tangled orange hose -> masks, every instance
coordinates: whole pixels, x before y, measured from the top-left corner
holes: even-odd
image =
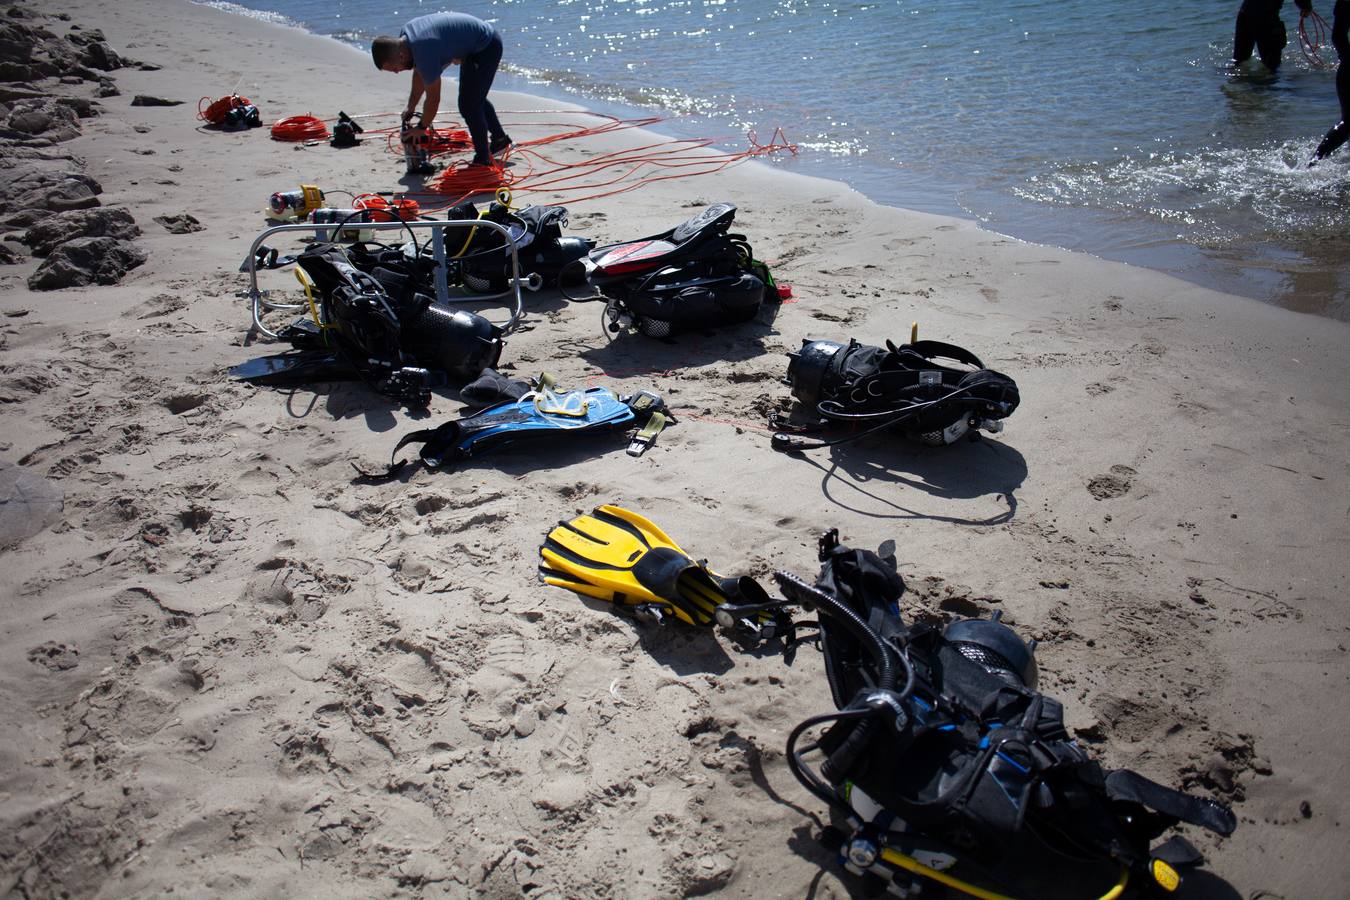
[[[420,205],[413,199],[401,198],[391,201],[386,197],[376,194],[360,194],[353,199],[353,208],[371,211],[370,220],[374,222],[385,222],[394,221],[396,217],[405,221],[416,218],[420,213]]]
[[[494,191],[500,187],[509,186],[512,181],[505,169],[497,163],[489,165],[474,165],[466,163],[460,163],[449,167],[428,186],[437,193],[465,197],[478,193]]]
[[[210,101],[210,97],[204,97],[199,100],[198,113],[198,119],[213,125],[219,125],[224,122],[228,113],[233,109],[244,106],[252,105],[250,100],[236,94],[232,94],[209,103],[204,107]]]
[[[559,127],[558,132],[532,140],[517,141],[510,150],[488,166],[451,162],[440,174],[428,179],[421,190],[407,192],[404,197],[418,197],[422,214],[433,214],[481,194],[489,194],[505,186],[514,193],[535,192],[567,193],[569,204],[612,196],[661,181],[715,173],[739,162],[785,152],[796,156],[798,149],[778,127],[768,141],[761,143],[753,131],[747,133],[748,148],[724,152],[714,149],[712,139],[663,139],[653,143],[593,155],[580,162],[562,162],[544,154],[548,144],[650,126],[661,121],[660,117],[622,119],[601,113],[577,112],[603,121],[593,125],[551,121],[521,121],[512,124]],[[433,131],[428,148],[432,157],[469,146],[467,133],[460,129]],[[402,152],[392,141],[399,129],[367,129],[367,134],[387,134],[390,152]],[[515,111],[514,116],[545,111]]]
[[[288,117],[275,123],[271,126],[271,139],[282,141],[297,141],[320,140],[329,137],[329,132],[323,121],[310,115]]]

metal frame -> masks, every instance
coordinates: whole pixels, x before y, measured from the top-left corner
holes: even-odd
[[[262,334],[275,339],[279,335],[262,324],[261,317],[264,310],[300,309],[304,304],[272,303],[267,298],[267,292],[259,290],[257,280],[257,253],[265,238],[280,232],[293,231],[314,232],[318,240],[331,240],[336,232],[357,229],[362,231],[383,230],[431,229],[433,253],[438,264],[435,275],[437,301],[448,304],[485,302],[507,297],[513,297],[513,310],[509,321],[502,328],[503,332],[511,332],[524,314],[517,244],[506,227],[490,220],[418,220],[409,221],[371,222],[325,225],[302,223],[273,226],[262,232],[254,239],[245,262],[250,280],[248,292],[254,327]],[[449,293],[444,237],[445,227],[460,228],[488,228],[500,232],[510,252],[512,273],[507,290],[496,294],[451,297]]]

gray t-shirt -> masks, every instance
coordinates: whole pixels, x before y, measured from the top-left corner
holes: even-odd
[[[455,59],[463,60],[484,49],[496,34],[491,24],[465,13],[441,12],[415,18],[402,27],[401,35],[408,40],[413,59],[413,66],[425,85],[435,81]]]

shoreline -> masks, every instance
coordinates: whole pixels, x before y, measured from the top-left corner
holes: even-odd
[[[792,667],[689,628],[651,631],[536,581],[537,545],[556,521],[608,501],[648,514],[721,573],[814,572],[817,534],[837,526],[851,547],[897,541],[908,615],[985,616],[995,612],[1040,645],[1041,684],[1097,759],[1233,805],[1242,823],[1230,840],[1194,839],[1209,861],[1180,897],[1320,896],[1350,877],[1342,846],[1350,775],[1329,750],[1347,713],[1345,485],[1350,484],[1350,325],[1195,286],[1153,271],[996,235],[966,220],[877,205],[844,184],[755,164],[572,207],[569,232],[609,241],[662,232],[713,201],[737,203],[736,225],[795,297],[755,323],[671,342],[602,336],[597,309],[533,294],[499,367],[512,378],[554,372],[563,384],[656,389],[680,420],[639,460],[614,447],[520,452],[380,486],[353,483],[350,464],[383,462],[399,436],[458,414],[455,391],[436,392],[429,417],[413,417],[357,383],[278,392],[229,381],[227,367],[282,347],[250,340],[239,257],[265,225],[259,211],[271,192],[310,182],[332,191],[394,189],[403,167],[377,137],[344,151],[200,130],[192,103],[236,90],[258,103],[265,118],[400,108],[407,80],[376,73],[360,50],[330,38],[184,2],[169,17],[155,0],[65,0],[51,28],[101,28],[120,53],[161,67],[112,72],[120,89],[62,150],[83,156],[105,206],[133,212],[147,259],[115,285],[30,292],[34,258],[2,269],[0,457],[63,495],[60,519],[5,550],[0,709],[15,725],[0,741],[1,883],[38,894],[132,896],[192,882],[213,893],[387,895],[847,896],[860,889],[814,841],[825,812],[790,776],[782,756],[787,731],[830,705],[818,654],[805,647]],[[783,402],[786,355],[807,338],[903,339],[917,320],[921,337],[958,343],[1017,381],[1024,401],[997,439],[932,449],[883,438],[797,460],[770,450],[763,417]],[[569,162],[646,142],[640,132],[618,132],[556,147]],[[175,234],[154,220],[187,212],[205,229]],[[500,94],[499,110],[539,107],[530,95]],[[180,106],[130,106],[138,93],[182,101]],[[290,272],[274,272],[264,286],[294,293]],[[518,140],[552,133],[523,121]],[[568,202],[532,192],[522,202]]]
[[[830,174],[831,159],[824,157],[794,165],[789,159],[771,163],[785,173],[840,181],[879,205],[949,217],[972,223],[991,234],[1146,268],[1210,290],[1339,321],[1350,321],[1350,286],[1341,274],[1350,264],[1350,257],[1332,239],[1320,238],[1296,246],[1281,244],[1277,236],[1252,234],[1221,246],[1204,246],[1193,241],[1166,238],[1167,228],[1130,229],[1126,244],[1112,223],[1118,212],[1099,207],[1031,205],[1004,195],[991,196],[977,185],[952,183],[929,188],[901,170],[891,174],[863,167]],[[512,84],[508,92],[537,97],[548,103],[574,104],[626,118],[665,114],[658,108],[627,105],[624,101],[587,97],[555,84],[529,85],[529,77],[504,70],[498,78]],[[277,25],[274,16],[285,20],[281,24],[352,48],[356,45],[337,35],[320,32],[280,15],[232,4],[226,12]],[[678,138],[699,138],[700,119],[672,116],[652,127],[653,132]],[[728,135],[714,140],[727,147],[744,149],[744,135]],[[893,176],[903,175],[911,183],[900,189],[883,187]],[[982,210],[973,208],[968,196],[983,195]],[[1081,239],[1084,233],[1097,236],[1090,244]]]

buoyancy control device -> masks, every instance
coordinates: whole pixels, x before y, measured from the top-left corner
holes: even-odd
[[[262,384],[282,384],[359,377],[386,395],[414,407],[426,407],[432,387],[475,378],[482,370],[496,365],[504,345],[501,330],[482,316],[434,302],[434,260],[424,255],[410,255],[398,248],[324,243],[313,246],[294,260],[310,295],[311,315],[281,329],[278,336],[291,342],[297,353],[266,357],[231,370],[236,377]]]
[[[902,620],[899,602],[905,588],[889,541],[876,553],[842,546],[833,529],[820,540],[821,571],[814,586],[781,571],[775,577],[785,598],[819,613],[819,642],[836,711],[808,719],[790,733],[787,748],[788,767],[809,791],[846,816],[849,831],[833,834],[846,868],[881,877],[902,896],[930,880],[978,897],[1110,897],[1147,886],[1174,888],[1182,869],[1201,863],[1199,853],[1178,835],[1154,847],[1154,840],[1181,821],[1227,836],[1237,825],[1231,810],[1217,802],[1172,790],[1131,771],[1103,769],[1069,736],[1060,702],[1038,691],[1034,648],[999,620],[956,619],[945,626]]]
[[[790,358],[784,384],[788,385],[803,415],[795,420],[775,414],[770,423],[779,430],[772,445],[782,451],[813,449],[890,428],[930,445],[950,444],[971,433],[972,428],[993,432],[1002,431],[1002,421],[1017,408],[1021,397],[1014,379],[988,368],[969,350],[943,341],[917,340],[898,346],[888,340],[883,348],[850,340],[847,344],[826,340],[807,340]],[[804,432],[820,432],[847,426],[861,427],[848,436],[837,440],[808,440],[795,435]]]
[[[638,240],[608,245],[594,250],[581,262],[586,282],[598,293],[588,297],[568,296],[573,300],[605,300],[606,327],[616,334],[632,329],[653,337],[665,337],[677,331],[701,330],[755,319],[765,299],[777,302],[779,295],[767,266],[754,259],[753,252],[744,235],[729,233],[737,208],[726,202],[714,204],[675,228]]]
[[[505,227],[516,246],[522,284],[532,290],[557,286],[562,272],[572,263],[585,257],[596,244],[593,240],[577,236],[564,236],[561,231],[567,224],[568,211],[565,207],[536,205],[513,210],[499,199],[481,211],[471,202],[461,203],[448,211],[445,217],[455,220],[488,220]],[[461,238],[462,230],[448,231],[446,239],[450,281],[462,285],[470,291],[482,293],[504,291],[509,285],[512,274],[510,256],[505,237],[494,228],[469,229],[468,238]]]

